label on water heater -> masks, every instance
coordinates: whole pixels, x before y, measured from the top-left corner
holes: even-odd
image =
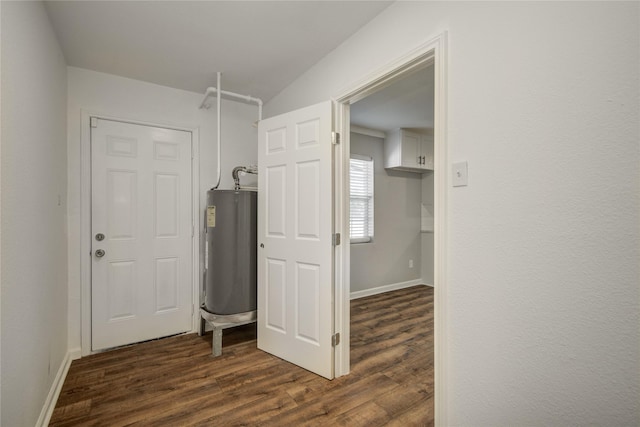
[[[216,206],[208,206],[207,209],[207,227],[215,227],[216,225]]]

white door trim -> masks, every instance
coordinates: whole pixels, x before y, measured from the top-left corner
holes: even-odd
[[[336,249],[335,306],[335,325],[342,338],[342,346],[336,350],[335,362],[336,376],[346,375],[350,370],[349,347],[350,248],[348,242],[349,228],[349,196],[350,104],[387,86],[413,71],[435,63],[434,136],[435,143],[434,162],[434,227],[434,321],[435,359],[434,363],[435,381],[435,425],[447,425],[447,405],[446,380],[448,354],[447,339],[447,325],[448,229],[448,170],[447,115],[447,31],[434,38],[354,84],[334,97],[337,104],[336,113],[336,127],[341,134],[340,150],[336,150],[335,167],[335,232],[342,233],[344,244]]]
[[[200,234],[201,230],[199,219],[200,215],[199,174],[199,128],[178,126],[169,124],[155,123],[129,119],[81,109],[81,138],[80,142],[81,168],[81,190],[80,203],[81,207],[80,254],[81,308],[81,355],[86,356],[92,354],[91,347],[91,197],[91,143],[90,120],[92,116],[100,119],[116,121],[139,125],[163,128],[190,132],[192,145],[192,223],[193,227],[192,250],[192,302],[193,306],[192,325],[192,332],[196,331],[199,323],[199,300],[202,276],[200,272]]]

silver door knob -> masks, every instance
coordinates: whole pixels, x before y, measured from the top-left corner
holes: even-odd
[[[104,256],[105,255],[105,251],[101,249],[99,249],[95,251],[95,253],[96,257],[100,258]]]

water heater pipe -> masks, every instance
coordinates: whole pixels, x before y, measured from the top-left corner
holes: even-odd
[[[257,104],[258,108],[258,120],[262,120],[262,112],[263,102],[261,99],[253,97],[248,95],[244,95],[224,90],[219,90],[215,87],[208,87],[205,93],[205,97],[202,102],[199,108],[201,109],[205,108],[209,108],[209,106],[206,102],[209,96],[220,93],[226,97],[239,99],[244,101],[248,103],[253,103]],[[218,87],[220,87],[220,83],[217,83]]]
[[[207,88],[204,98],[199,108],[201,109],[210,107],[206,100],[211,96],[215,94],[217,95],[217,171],[217,178],[216,185],[212,188],[217,189],[220,184],[221,176],[221,95],[242,100],[249,103],[256,103],[258,107],[258,121],[262,120],[262,112],[263,102],[261,99],[228,91],[222,90],[221,85],[221,72],[217,72],[217,87],[211,87]]]
[[[220,91],[217,95],[217,180],[215,186],[212,188],[217,189],[220,184],[221,178],[221,95]],[[217,87],[221,89],[221,72],[217,72]]]
[[[240,190],[241,186],[240,185],[240,178],[239,173],[241,172],[253,174],[257,174],[258,173],[257,168],[256,166],[248,166],[250,167],[242,166],[238,166],[233,169],[232,173],[232,177],[234,181],[235,186],[234,187],[235,191],[236,191]]]

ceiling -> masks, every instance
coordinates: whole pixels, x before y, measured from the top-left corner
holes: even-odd
[[[191,91],[204,93],[207,87],[216,85],[216,71],[223,72],[223,89],[269,100],[391,4],[391,1],[46,1],[46,8],[68,65],[126,77]]]
[[[216,71],[223,72],[222,89],[261,98],[265,103],[391,4],[391,1],[45,1],[47,11],[69,65],[201,93],[209,86],[216,86]],[[433,128],[433,66],[419,71],[351,105],[351,124],[375,130],[386,131],[397,128]]]
[[[423,129],[433,129],[434,121],[434,67],[430,66],[424,69],[420,70],[353,104],[350,110],[351,124],[366,128],[385,132],[395,128]]]

